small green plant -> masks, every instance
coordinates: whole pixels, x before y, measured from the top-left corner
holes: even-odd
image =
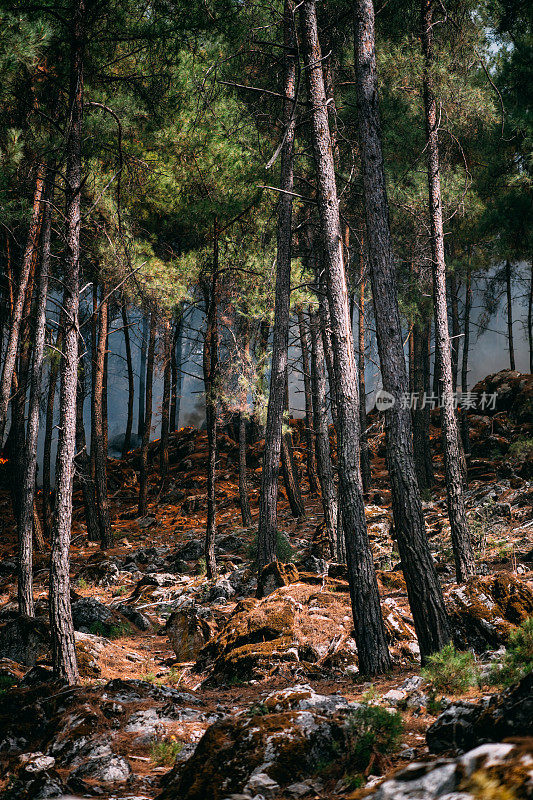
[[[204,557],[200,557],[197,562],[196,567],[196,573],[201,576],[205,575],[207,571],[206,560]]]
[[[442,698],[438,699],[436,695],[435,691],[431,690],[428,695],[427,706],[427,710],[430,715],[434,716],[438,716],[444,709],[444,704]]]
[[[294,555],[293,548],[286,534],[280,531],[277,531],[276,536],[276,555],[278,560],[283,563],[289,563],[293,561]],[[255,563],[257,559],[257,534],[255,534],[250,543],[248,550],[248,557]]]
[[[132,629],[130,623],[122,623],[110,625],[97,621],[90,626],[89,631],[91,634],[101,636],[110,639],[118,639],[131,634]]]
[[[122,596],[128,593],[128,587],[126,586],[120,586],[114,591],[113,595],[117,597]]]
[[[76,582],[77,588],[84,590],[88,588],[89,584],[85,578],[81,577],[79,577]]]
[[[10,675],[0,675],[0,695],[4,694],[11,688],[16,685],[17,681],[15,677]]]
[[[158,766],[173,766],[176,758],[183,748],[183,743],[174,736],[171,736],[167,739],[163,739],[152,743],[150,750],[150,756],[153,762]]]
[[[524,457],[533,452],[533,438],[529,437],[520,437],[511,444],[508,451],[508,455],[515,458],[520,458]]]
[[[400,713],[389,711],[379,706],[364,705],[354,711],[348,722],[348,739],[347,758],[350,769],[360,772],[367,773],[377,759],[381,760],[398,749],[403,728],[403,722]]]
[[[375,705],[378,701],[380,696],[373,684],[369,684],[371,685],[366,689],[361,698],[363,703],[371,705]]]
[[[452,694],[463,693],[477,682],[478,670],[474,655],[470,652],[457,651],[453,644],[449,643],[439,652],[429,656],[427,666],[422,672],[423,676],[435,692],[448,692]]]
[[[523,622],[520,627],[511,633],[507,649],[502,662],[495,667],[490,676],[490,682],[508,686],[518,681],[524,676],[533,672],[533,616]]]
[[[246,715],[251,717],[256,716],[263,716],[268,715],[269,711],[265,704],[261,703],[255,703],[247,710]]]

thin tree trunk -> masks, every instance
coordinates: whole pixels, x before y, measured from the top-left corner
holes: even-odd
[[[143,311],[142,316],[141,343],[139,373],[139,388],[138,411],[138,436],[142,439],[145,429],[145,415],[146,373],[147,349],[147,344],[149,335],[147,315]]]
[[[326,393],[327,389],[323,346],[318,315],[310,309],[311,353],[311,368],[313,399],[313,410],[317,467],[320,484],[322,504],[327,535],[330,546],[330,554],[333,559],[337,556],[337,517],[338,511],[337,498],[331,459]]]
[[[109,372],[108,368],[109,362],[108,331],[105,338],[105,349],[103,375],[102,388],[102,438],[104,458],[104,463],[107,463],[108,449],[108,376]],[[108,308],[108,312],[107,329],[109,329],[109,305]]]
[[[527,329],[529,348],[529,359],[530,373],[533,373],[533,260],[530,269],[530,284],[528,302]]]
[[[239,437],[239,491],[240,507],[243,527],[247,528],[252,526],[252,520],[249,499],[249,494],[247,474],[246,453],[247,448],[246,433],[246,419],[244,411],[240,410],[238,413]]]
[[[422,403],[424,393],[428,391],[429,377],[427,373],[429,365],[428,350],[429,327],[418,319],[413,326],[413,383],[412,387],[413,395],[416,399],[412,414],[413,424],[413,439],[415,468],[420,492],[427,492],[431,490],[434,482],[429,433],[429,405]]]
[[[178,362],[177,352],[178,344],[181,346],[181,340],[180,336],[182,320],[181,315],[175,320],[172,338],[170,356],[171,378],[171,392],[169,420],[170,430],[172,432],[176,430],[179,416],[178,409],[178,370],[177,366]]]
[[[122,452],[122,459],[131,448],[131,436],[133,424],[134,394],[134,375],[129,327],[126,305],[124,303],[121,308],[122,321],[124,334],[128,382],[128,394],[127,417],[126,427]]]
[[[299,470],[294,457],[294,452],[292,436],[290,425],[289,391],[288,378],[288,370],[286,370],[285,377],[285,391],[286,429],[282,431],[281,454],[282,476],[290,507],[292,516],[298,519],[302,519],[305,515],[305,508],[303,502],[300,486]]]
[[[168,471],[169,461],[169,430],[170,422],[169,418],[170,408],[171,380],[171,350],[172,340],[170,334],[170,322],[164,318],[163,323],[163,357],[164,361],[163,384],[162,410],[161,423],[160,450],[160,472],[162,481],[166,476]]]
[[[337,414],[338,464],[340,488],[340,507],[342,511],[351,599],[360,674],[374,675],[387,671],[391,665],[381,608],[373,559],[367,533],[359,460],[360,456],[359,438],[360,430],[359,382],[353,346],[342,247],[342,240],[327,108],[321,60],[322,56],[318,39],[315,0],[304,0],[302,8],[302,34],[305,56],[308,96],[311,106],[312,140],[317,172],[318,209],[320,218],[332,336]]]
[[[424,100],[426,120],[428,183],[435,301],[435,332],[437,345],[441,394],[441,413],[448,513],[458,582],[466,580],[475,573],[475,562],[465,510],[463,492],[463,459],[454,405],[452,370],[447,313],[446,278],[439,157],[437,104],[434,93],[431,72],[433,67],[432,32],[433,0],[422,0],[421,20],[423,53],[425,61],[424,78]]]
[[[219,234],[217,221],[215,218],[213,229],[213,270],[210,288],[206,292],[207,327],[204,341],[203,364],[203,370],[206,400],[206,420],[208,444],[207,495],[207,512],[205,546],[206,574],[209,579],[214,579],[218,576],[215,553],[216,525],[216,472],[217,450],[217,408],[218,376],[218,300]]]
[[[149,458],[149,448],[152,420],[152,408],[153,380],[155,345],[156,329],[156,322],[155,313],[153,310],[150,315],[148,348],[147,353],[146,372],[140,374],[145,376],[145,397],[143,411],[144,428],[142,434],[141,454],[140,461],[139,492],[138,517],[146,516],[148,509]]]
[[[361,451],[360,456],[362,484],[364,493],[369,492],[371,481],[371,474],[370,451],[367,432],[366,397],[365,364],[365,286],[364,261],[361,253],[359,281],[358,335],[359,357],[358,361],[359,377],[360,417],[361,433]]]
[[[79,270],[82,178],[81,169],[82,119],[83,113],[83,67],[85,0],[75,0],[71,33],[70,78],[68,128],[66,147],[66,251],[63,302],[64,324],[65,328],[61,369],[59,431],[56,484],[56,511],[52,535],[50,569],[50,616],[54,675],[72,685],[79,682],[70,599],[69,556],[72,514],[72,498],[76,425],[76,406],[78,355]]]
[[[10,322],[9,334],[0,383],[0,446],[4,438],[9,403],[11,395],[13,378],[19,345],[19,338],[26,298],[26,292],[34,259],[38,248],[41,227],[43,195],[45,183],[46,164],[40,163],[37,168],[37,173],[27,242],[24,253],[19,277],[16,297],[14,301]]]
[[[298,319],[304,384],[305,410],[306,458],[306,464],[310,493],[318,496],[320,489],[318,480],[315,445],[315,436],[313,420],[313,411],[310,366],[309,359],[309,350],[308,333],[304,314],[301,308],[298,312]]]
[[[465,286],[464,320],[463,325],[463,344],[461,374],[461,389],[464,394],[468,389],[468,365],[470,334],[470,319],[472,300],[471,271],[469,263],[467,270]],[[466,409],[462,409],[460,418],[461,424],[461,434],[464,452],[470,454],[470,441],[468,416]]]
[[[506,300],[507,309],[508,346],[509,350],[510,369],[515,371],[515,356],[514,345],[513,328],[512,305],[511,271],[511,265],[508,259],[505,265]]]
[[[61,352],[63,345],[64,320],[60,317],[55,343],[55,349],[50,367],[46,411],[45,434],[43,447],[42,498],[42,509],[44,533],[47,539],[51,536],[52,513],[51,502],[51,450],[54,422],[54,412],[57,380],[59,371],[59,360],[58,351]]]
[[[420,496],[414,465],[410,409],[402,407],[401,396],[408,391],[408,378],[404,355],[389,218],[381,140],[374,30],[374,10],[372,0],[357,0],[355,20],[355,53],[359,132],[361,147],[368,252],[372,287],[373,302],[382,377],[384,389],[392,395],[395,402],[385,413],[387,462],[391,485],[394,526],[412,614],[423,660],[431,653],[439,650],[451,638],[442,593],[425,532]]]
[[[81,358],[78,373],[78,382],[76,404],[76,447],[75,466],[78,478],[82,491],[84,503],[84,509],[88,540],[94,542],[100,541],[100,533],[96,501],[95,484],[91,472],[90,458],[87,449],[84,421],[85,377],[85,370],[84,359]]]
[[[268,320],[262,320],[260,324],[258,338],[255,355],[257,372],[253,403],[253,435],[254,441],[261,439],[265,433],[265,426],[263,422],[263,411],[265,403],[266,389],[267,351],[270,330],[270,324]]]
[[[452,381],[453,391],[456,393],[458,381],[460,330],[458,304],[458,290],[457,281],[454,273],[452,272],[449,277],[450,299],[452,327],[452,342],[451,353]]]
[[[39,428],[39,406],[42,376],[42,369],[46,328],[46,312],[50,266],[51,216],[50,204],[53,194],[51,187],[53,183],[53,176],[50,172],[47,178],[47,201],[44,212],[42,243],[42,253],[35,310],[36,324],[30,382],[30,393],[26,437],[20,511],[18,522],[19,560],[18,600],[20,613],[29,616],[34,616],[33,587],[33,554],[32,550],[34,519],[35,483],[37,467],[37,444]]]
[[[283,29],[284,45],[284,104],[283,109],[284,139],[281,151],[280,186],[281,190],[278,203],[276,278],[273,343],[269,395],[259,503],[258,540],[258,570],[276,559],[277,507],[279,466],[282,443],[283,414],[285,405],[285,379],[287,366],[289,321],[291,253],[293,169],[295,128],[296,44],[294,21],[294,0],[285,0]]]
[[[107,348],[108,322],[108,301],[106,297],[106,286],[102,285],[101,292],[102,298],[99,309],[95,370],[95,382],[93,386],[91,433],[91,449],[94,454],[95,480],[101,548],[106,549],[113,545],[113,536],[110,519],[107,486],[107,452],[105,448],[104,427],[104,414],[103,414],[105,359]]]

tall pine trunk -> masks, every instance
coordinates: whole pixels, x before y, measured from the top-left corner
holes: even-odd
[[[34,334],[34,343],[30,382],[30,393],[25,448],[20,512],[18,522],[19,562],[18,600],[20,613],[29,616],[34,616],[32,551],[34,519],[35,484],[37,465],[37,444],[39,428],[39,407],[46,328],[46,312],[50,266],[51,222],[51,211],[53,174],[49,173],[47,179],[47,201],[44,212],[42,239],[42,251],[35,309],[36,326]]]
[[[134,396],[134,375],[129,324],[125,302],[121,308],[121,312],[124,336],[125,344],[127,372],[128,378],[128,393],[127,416],[126,426],[122,454],[123,459],[131,446],[131,436],[133,424]]]
[[[105,446],[104,423],[105,358],[107,349],[108,321],[108,303],[105,285],[102,285],[101,293],[102,297],[99,309],[96,354],[94,369],[95,382],[92,388],[93,395],[92,401],[91,449],[94,454],[95,479],[98,515],[100,534],[100,541],[102,549],[107,549],[113,545],[113,537],[110,519],[107,485],[107,451]]]
[[[470,340],[470,318],[472,302],[471,269],[469,264],[467,270],[465,285],[464,320],[463,323],[463,343],[461,373],[461,389],[463,393],[467,392],[468,382],[468,364]],[[470,454],[470,441],[468,415],[466,409],[463,409],[460,416],[462,441],[465,454]]]
[[[168,472],[169,460],[170,399],[171,391],[171,355],[172,339],[170,333],[170,323],[167,319],[163,319],[163,357],[164,361],[163,376],[163,388],[160,443],[160,467],[161,479],[164,480]]]
[[[88,540],[95,542],[100,541],[100,535],[96,499],[95,484],[92,476],[89,456],[87,449],[84,421],[85,379],[85,368],[84,359],[81,359],[79,364],[76,406],[76,451],[75,464],[78,480],[81,486],[84,504],[84,509]]]
[[[279,466],[282,443],[283,416],[285,404],[285,379],[287,366],[289,323],[291,256],[293,170],[295,129],[296,125],[294,110],[296,78],[296,39],[294,23],[294,0],[285,0],[283,28],[284,43],[284,80],[283,93],[285,98],[283,107],[284,139],[281,151],[280,184],[281,191],[278,201],[276,276],[274,322],[270,384],[259,503],[258,540],[258,570],[276,559],[277,507]]]
[[[146,516],[148,509],[149,460],[149,449],[152,421],[152,408],[153,380],[155,345],[156,331],[156,317],[153,310],[150,315],[145,380],[145,397],[143,403],[143,415],[144,427],[142,435],[140,466],[138,512],[139,517]]]
[[[451,352],[448,325],[442,203],[440,176],[437,105],[433,87],[432,72],[434,66],[432,41],[433,9],[434,0],[422,0],[421,29],[422,46],[425,63],[423,82],[427,146],[427,163],[434,288],[436,349],[438,354],[439,377],[441,401],[441,421],[444,455],[447,502],[457,579],[463,582],[475,573],[475,562],[464,504],[463,487],[464,481],[463,466],[464,460],[460,442],[454,403]]]
[[[317,469],[320,483],[323,512],[331,558],[335,559],[337,555],[337,518],[338,510],[337,497],[331,458],[327,403],[327,385],[324,361],[324,354],[318,314],[310,310],[311,352],[311,367],[313,402],[313,408]]]
[[[206,574],[209,579],[215,579],[217,575],[217,569],[215,553],[216,523],[216,473],[217,451],[217,407],[218,375],[218,283],[219,257],[219,234],[217,221],[215,218],[213,228],[213,269],[210,287],[205,291],[207,321],[204,341],[203,362],[203,372],[206,401],[206,421],[208,444],[207,486],[207,511],[205,545]]]
[[[31,215],[27,241],[20,271],[16,296],[13,303],[9,329],[9,334],[0,382],[0,446],[3,441],[17,357],[21,327],[24,320],[24,310],[27,298],[27,290],[33,263],[38,249],[41,228],[43,195],[45,187],[46,164],[38,163]]]
[[[138,436],[142,439],[145,429],[145,412],[146,378],[146,372],[147,350],[149,334],[147,314],[142,311],[141,340],[139,371],[139,387],[138,410]]]
[[[82,182],[81,159],[83,104],[83,56],[85,36],[85,0],[76,0],[73,6],[71,35],[70,76],[65,182],[66,186],[66,229],[65,238],[66,250],[63,301],[64,333],[60,388],[59,430],[56,483],[56,511],[52,534],[50,568],[50,590],[49,594],[53,668],[55,676],[73,685],[79,681],[70,598],[70,548],[76,424],[76,405],[78,358],[79,264],[80,254],[81,198]]]
[[[243,527],[247,528],[252,525],[252,519],[250,507],[246,457],[247,446],[246,425],[246,417],[244,412],[241,408],[238,413],[238,424],[239,428],[238,433],[239,455],[239,495],[241,515]]]
[[[507,259],[505,266],[506,305],[507,315],[508,343],[510,368],[510,369],[515,371],[515,356],[513,330],[512,301],[512,289],[511,282],[512,274],[510,261]]]
[[[374,564],[367,533],[359,462],[360,452],[359,441],[360,427],[359,386],[349,314],[346,280],[343,258],[341,229],[322,65],[322,58],[317,29],[315,0],[304,0],[302,7],[302,36],[304,48],[308,96],[311,106],[311,128],[317,175],[317,190],[333,348],[335,388],[337,411],[338,466],[340,487],[340,507],[343,518],[349,581],[360,674],[374,675],[388,670],[391,664],[381,609]]]
[[[365,283],[364,262],[362,253],[361,252],[359,279],[358,333],[358,343],[359,355],[358,359],[359,379],[360,414],[361,438],[361,451],[360,455],[361,471],[363,490],[365,493],[369,491],[371,480],[371,472],[370,451],[367,432],[366,397],[365,362]]]
[[[385,413],[387,462],[391,485],[394,526],[412,614],[423,660],[441,647],[451,638],[441,589],[425,533],[420,496],[414,465],[410,409],[402,407],[401,396],[408,391],[408,378],[403,347],[385,180],[379,114],[374,25],[374,10],[372,0],[357,0],[355,7],[355,54],[359,134],[361,150],[367,238],[374,311],[382,377],[384,389],[392,395],[394,403]]]
[[[450,301],[451,312],[452,330],[451,364],[452,370],[452,385],[454,393],[457,390],[458,378],[459,354],[460,340],[460,329],[458,303],[458,287],[456,278],[454,273],[452,272],[449,277]]]
[[[306,466],[310,493],[314,495],[318,494],[320,490],[317,472],[315,440],[315,435],[313,419],[313,410],[309,353],[309,346],[307,326],[303,310],[299,309],[298,314],[299,331],[304,385],[305,409],[306,460]]]
[[[58,352],[62,351],[64,322],[61,316],[55,342],[55,348],[49,371],[44,442],[43,447],[42,490],[42,510],[44,534],[47,540],[51,534],[52,517],[51,492],[51,453],[54,424],[54,417],[56,390],[60,362]]]

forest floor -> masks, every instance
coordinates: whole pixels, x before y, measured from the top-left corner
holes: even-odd
[[[67,690],[50,681],[46,619],[48,553],[36,554],[35,593],[39,621],[22,632],[16,614],[16,536],[8,492],[0,492],[0,513],[3,526],[0,547],[0,798],[32,798],[56,796],[154,798],[193,800],[232,797],[359,797],[361,785],[429,755],[425,732],[452,700],[478,701],[496,691],[484,681],[513,627],[533,613],[533,551],[532,424],[519,408],[524,395],[533,396],[532,376],[521,386],[511,375],[514,397],[489,414],[471,414],[472,450],[466,503],[476,548],[478,577],[465,586],[456,585],[446,511],[438,414],[433,414],[431,434],[436,474],[435,491],[423,502],[426,527],[459,645],[476,650],[482,678],[464,693],[436,697],[422,678],[416,641],[392,533],[390,493],[379,420],[372,417],[372,489],[366,499],[366,512],[394,665],[389,675],[370,681],[359,679],[347,580],[341,565],[327,565],[320,499],[310,495],[305,477],[305,451],[302,421],[294,421],[293,435],[306,511],[304,519],[294,520],[280,482],[279,522],[285,561],[290,554],[291,564],[273,572],[267,596],[257,600],[252,559],[259,493],[261,442],[250,447],[248,459],[253,528],[242,528],[238,500],[238,447],[228,433],[220,433],[217,478],[217,581],[208,581],[202,555],[206,508],[207,436],[189,427],[171,435],[170,470],[162,483],[158,468],[158,442],[153,442],[149,512],[143,519],[136,518],[138,450],[107,464],[115,546],[104,553],[86,538],[81,491],[75,490],[71,569],[72,595],[82,686]],[[293,712],[318,714],[322,721],[354,709],[359,702],[400,711],[404,729],[393,753],[372,760],[364,776],[332,767],[327,758],[304,771],[304,750],[292,749],[269,768],[264,728],[269,716],[290,741],[296,721]],[[253,749],[241,728],[252,720],[257,724]],[[179,777],[186,760],[200,776]],[[194,757],[194,748],[209,727],[210,731]]]

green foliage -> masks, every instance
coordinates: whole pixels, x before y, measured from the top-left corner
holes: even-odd
[[[0,675],[0,695],[7,692],[11,688],[16,685],[17,681],[13,676],[9,675]]]
[[[511,633],[507,649],[502,662],[495,667],[490,676],[490,682],[507,686],[511,685],[533,671],[533,616],[522,623],[520,627]]]
[[[262,703],[255,703],[247,710],[246,714],[251,717],[256,716],[263,716],[268,715],[269,712],[266,706]]]
[[[176,758],[183,748],[183,743],[172,736],[171,736],[167,739],[163,739],[156,742],[152,743],[150,750],[150,757],[157,766],[173,766]]]
[[[90,626],[89,631],[91,634],[101,636],[112,640],[121,638],[130,635],[132,631],[131,625],[128,623],[122,623],[110,625],[100,622],[95,622]]]
[[[520,459],[533,453],[533,438],[527,437],[520,437],[511,444],[508,451],[508,455],[511,457]]]
[[[403,728],[403,721],[400,713],[389,711],[379,706],[364,705],[354,711],[348,721],[349,728],[347,752],[347,760],[350,767],[361,772],[365,771],[377,757],[390,755],[398,748]]]
[[[294,558],[294,550],[286,534],[278,530],[276,534],[276,555],[278,560],[283,563],[291,563]],[[248,557],[255,563],[257,559],[257,533],[255,533],[250,543],[248,550]]]
[[[478,670],[474,655],[468,651],[457,651],[454,645],[449,643],[440,651],[428,657],[428,662],[426,668],[422,670],[422,674],[435,692],[447,692],[453,694],[463,693],[477,682]]]

